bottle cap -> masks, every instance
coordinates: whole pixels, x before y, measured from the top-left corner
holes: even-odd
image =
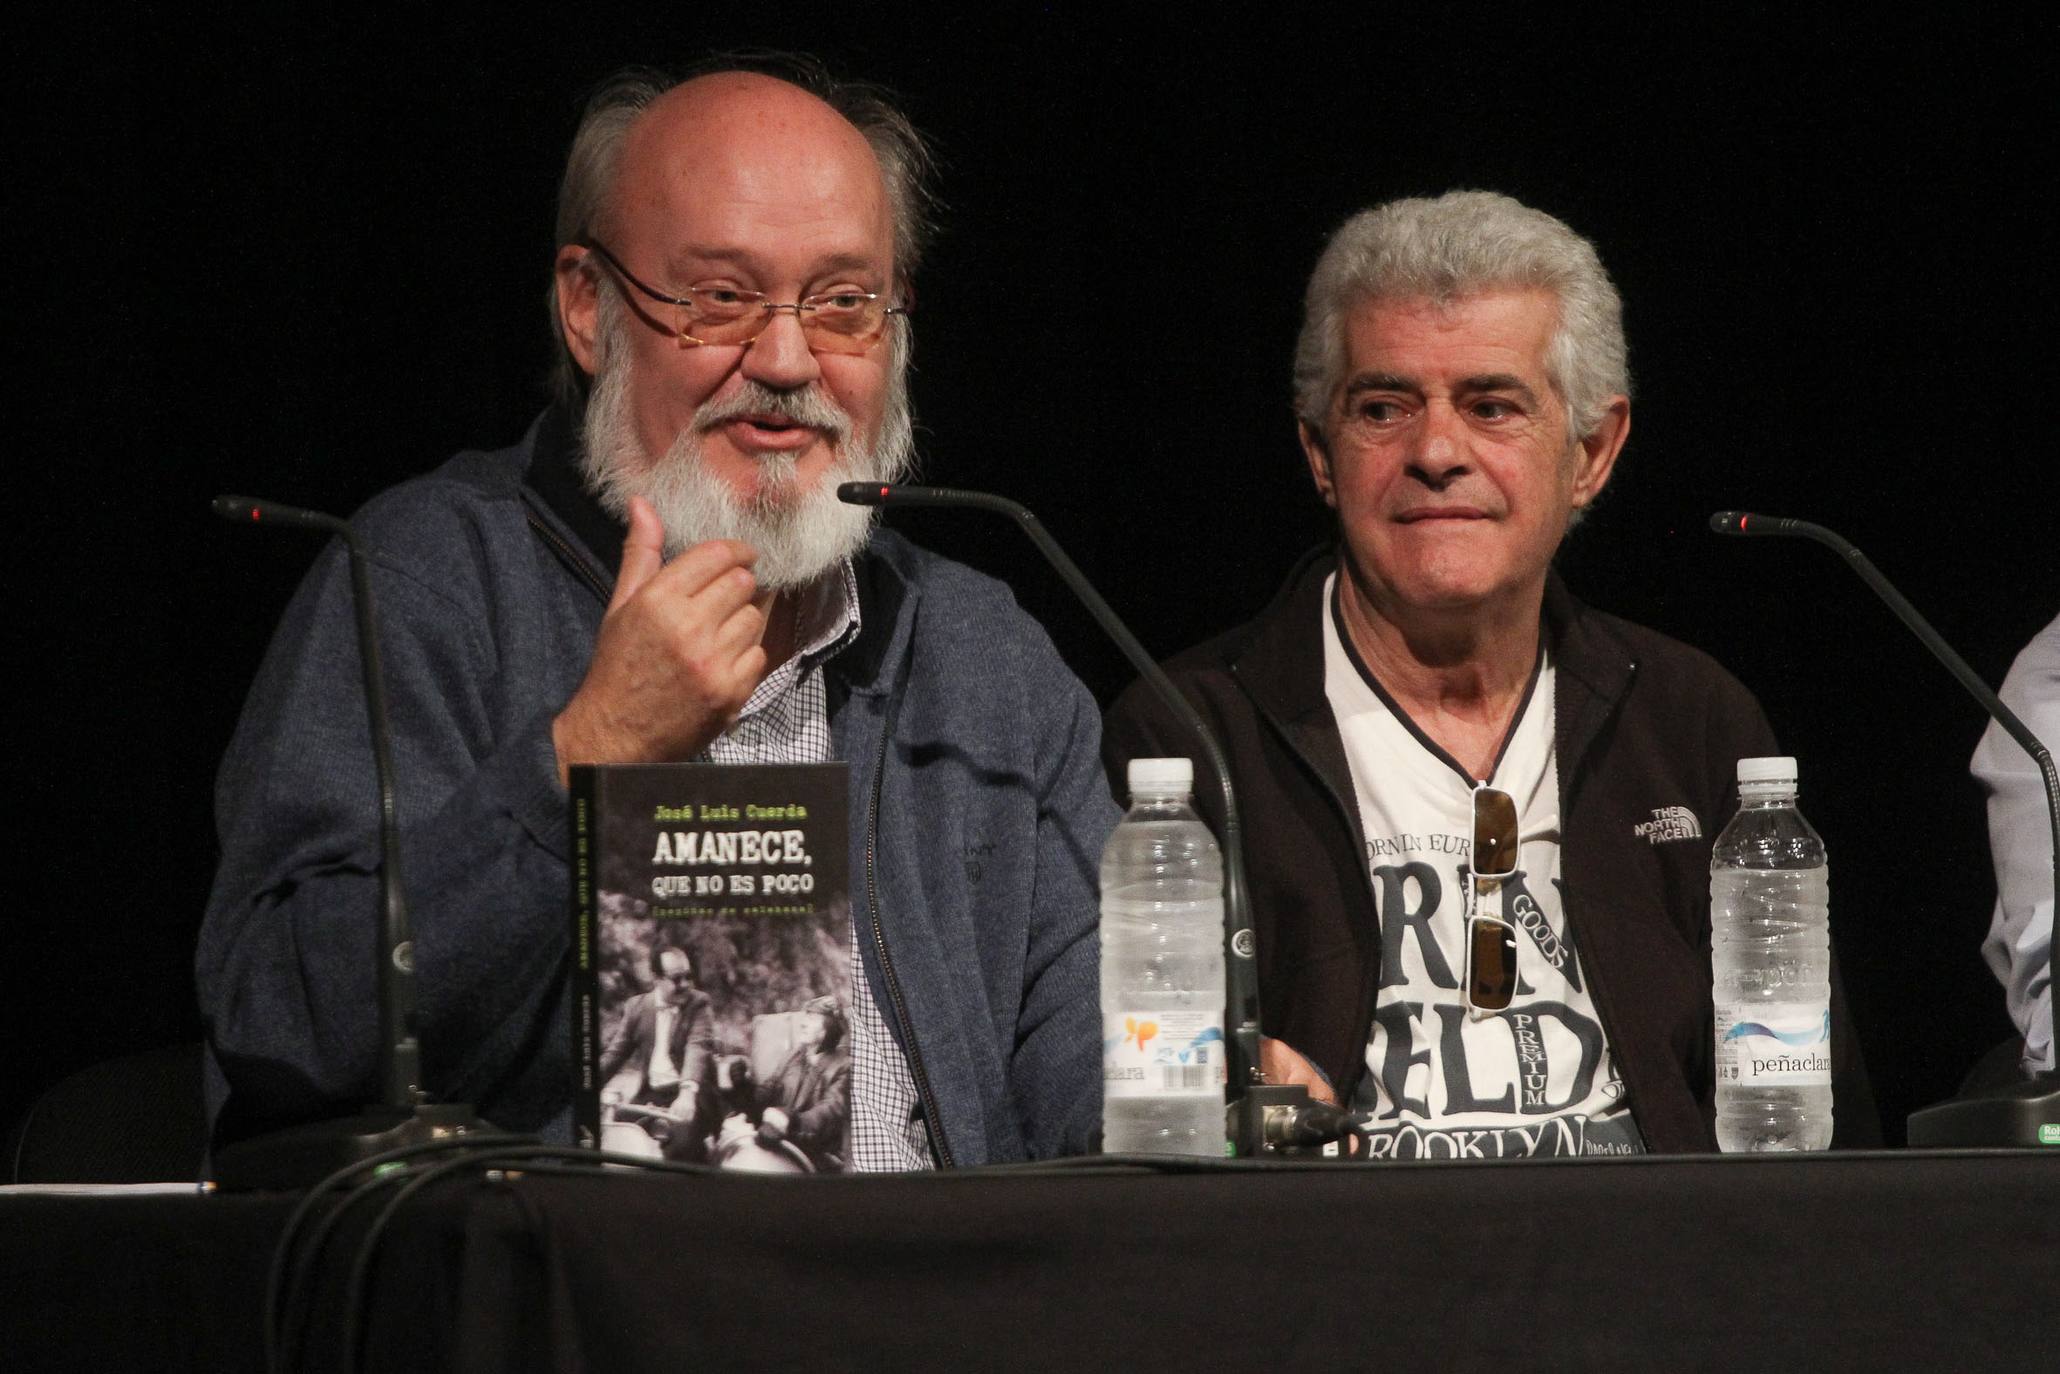
[[[1795,782],[1798,775],[1796,759],[1791,756],[1742,758],[1737,761],[1736,778],[1740,784],[1754,783]]]
[[[1145,793],[1158,794],[1189,792],[1192,788],[1193,770],[1191,759],[1184,758],[1137,758],[1130,760],[1127,769],[1127,780],[1131,794]]]

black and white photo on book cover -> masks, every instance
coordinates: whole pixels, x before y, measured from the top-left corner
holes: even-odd
[[[842,1172],[850,1111],[849,1027],[851,976],[847,771],[843,764],[749,765],[662,764],[573,769],[576,1119],[579,1140],[609,1152],[767,1172]]]

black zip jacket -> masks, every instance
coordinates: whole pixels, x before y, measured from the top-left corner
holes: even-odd
[[[1542,615],[1556,673],[1555,746],[1560,790],[1565,921],[1647,1149],[1663,1153],[1714,1150],[1713,1016],[1709,932],[1709,866],[1713,842],[1736,808],[1735,760],[1779,753],[1764,713],[1744,687],[1701,651],[1579,603],[1553,575]],[[1263,1029],[1314,1062],[1348,1102],[1362,1075],[1382,970],[1379,919],[1351,775],[1324,686],[1322,589],[1336,559],[1321,551],[1302,560],[1273,604],[1255,620],[1168,661],[1166,671],[1221,738],[1238,790],[1258,954]],[[1119,796],[1130,757],[1194,756],[1197,808],[1220,835],[1222,816],[1213,771],[1172,713],[1140,681],[1118,698],[1105,723],[1103,757]],[[1835,958],[1831,971],[1836,1145],[1879,1145],[1880,1126],[1845,1006]],[[1685,835],[1674,808],[1687,808],[1699,833]]]

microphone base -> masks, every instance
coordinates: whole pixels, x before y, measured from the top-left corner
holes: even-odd
[[[2035,1077],[1986,1088],[1918,1110],[1907,1117],[1907,1145],[1912,1148],[2060,1148],[2060,1076],[2048,1070]]]
[[[371,1107],[353,1117],[310,1123],[223,1146],[214,1151],[210,1173],[217,1187],[226,1191],[290,1191],[304,1189],[338,1171],[378,1155],[410,1146],[498,1132],[464,1104],[425,1104],[413,1108]]]
[[[1346,1116],[1312,1100],[1306,1086],[1281,1084],[1256,1084],[1248,1086],[1241,1098],[1227,1107],[1228,1134],[1236,1158],[1315,1159],[1343,1157],[1341,1151],[1325,1149],[1349,1131]]]

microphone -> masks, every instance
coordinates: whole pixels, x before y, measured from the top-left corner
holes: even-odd
[[[378,790],[379,814],[381,935],[374,948],[382,1101],[358,1116],[339,1121],[319,1122],[223,1146],[214,1156],[215,1182],[226,1188],[302,1187],[357,1161],[405,1145],[493,1130],[463,1104],[431,1104],[422,1088],[411,933],[402,880],[389,708],[380,656],[368,561],[361,541],[349,522],[324,513],[240,495],[219,495],[210,503],[214,513],[231,521],[319,531],[340,537],[349,553],[356,630]]]
[[[273,523],[337,534],[355,547],[355,535],[346,521],[322,513],[245,496],[225,494],[216,496],[210,504],[216,514],[231,521],[258,523]]]
[[[1124,655],[1202,746],[1216,774],[1223,802],[1224,909],[1227,987],[1231,1025],[1227,1045],[1232,1133],[1238,1156],[1258,1154],[1282,1144],[1277,1124],[1269,1136],[1266,1113],[1293,1098],[1306,1103],[1306,1089],[1264,1084],[1258,1077],[1260,1013],[1255,961],[1256,943],[1251,927],[1239,813],[1227,757],[1212,731],[1032,512],[1018,502],[992,494],[937,487],[871,482],[845,482],[836,489],[839,499],[850,504],[875,507],[940,507],[981,510],[1013,519]]]
[[[1791,533],[1800,522],[1784,518],[1776,519],[1752,513],[1726,510],[1713,513],[1709,518],[1710,529],[1719,534],[1758,536]]]
[[[1713,512],[1709,522],[1713,532],[1738,537],[1800,537],[1822,544],[1842,556],[1860,577],[2034,761],[2044,782],[2054,849],[2055,888],[2060,892],[2060,778],[2049,750],[1995,694],[1922,616],[1856,547],[1835,531],[1806,521],[1737,511]],[[1908,1142],[1911,1146],[1964,1147],[2043,1144],[2039,1130],[2060,1121],[2060,1070],[2047,1069],[2032,1077],[1923,1108],[1908,1117]],[[2049,978],[2060,989],[2060,943],[2052,945]]]

